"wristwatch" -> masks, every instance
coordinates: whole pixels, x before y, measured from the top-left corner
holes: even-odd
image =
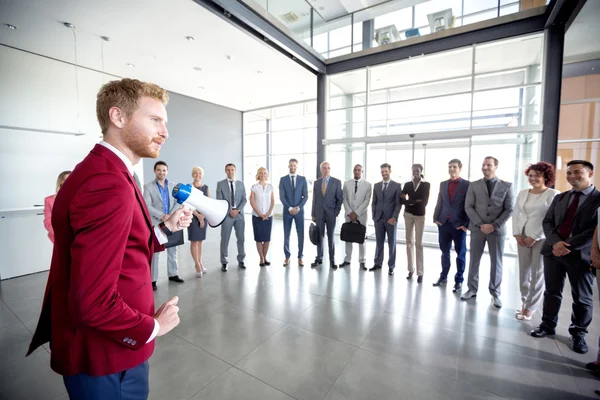
[[[164,222],[161,222],[158,226],[162,231],[165,235],[170,236],[174,233],[168,228]]]

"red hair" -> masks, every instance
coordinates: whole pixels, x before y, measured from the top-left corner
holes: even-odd
[[[547,162],[537,162],[539,163],[532,164],[527,167],[524,174],[528,175],[531,170],[537,172],[544,177],[545,185],[549,187],[554,185],[556,176],[555,175],[555,166]]]

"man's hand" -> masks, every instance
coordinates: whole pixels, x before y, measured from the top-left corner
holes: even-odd
[[[170,217],[170,214],[164,214],[161,219],[162,223],[163,222],[167,221]]]
[[[299,212],[299,208],[297,207],[293,207],[289,212],[290,215],[294,216],[298,214]]]
[[[168,229],[172,231],[172,232],[176,232],[182,229],[187,227],[191,224],[192,218],[192,211],[185,207],[181,207],[171,214],[168,219],[164,221],[164,222]]]
[[[178,314],[179,308],[177,305],[179,298],[175,296],[162,305],[155,314],[154,317],[159,323],[160,327],[157,337],[163,336],[169,332],[173,329],[179,324],[180,320]]]
[[[480,226],[480,231],[486,235],[491,233],[494,232],[495,229],[493,225],[491,224],[484,224]]]
[[[236,218],[238,215],[240,211],[236,209],[232,209],[230,212],[230,216],[233,218]]]
[[[553,255],[559,257],[565,256],[571,252],[568,248],[571,245],[566,242],[562,241],[559,241],[552,246],[553,250],[552,251]]]
[[[461,230],[465,232],[469,231],[468,230],[468,228],[464,226],[459,226],[459,227],[455,229],[460,230]]]
[[[536,243],[536,240],[532,238],[528,237],[522,239],[523,246],[530,248]]]
[[[356,221],[358,219],[358,215],[353,211],[352,212],[348,214],[348,218],[349,217],[351,221]]]
[[[387,223],[391,225],[395,225],[397,221],[395,218],[391,218],[389,219],[388,219]]]
[[[442,226],[442,223],[438,221],[434,221],[434,225],[435,224],[438,226]]]

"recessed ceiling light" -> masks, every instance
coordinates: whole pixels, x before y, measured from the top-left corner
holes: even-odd
[[[202,71],[202,68],[197,66],[196,66],[192,68],[196,71]]]
[[[17,30],[17,27],[13,25],[9,24],[5,24],[5,27],[10,29],[13,30]]]
[[[68,22],[64,22],[63,25],[68,28],[73,29],[76,27],[72,24]]]
[[[323,8],[325,7],[321,6],[318,8],[322,11],[325,9]]]
[[[263,72],[259,70],[257,72],[258,74],[262,74]]]
[[[305,92],[300,92],[301,95],[305,94],[303,93]]]
[[[109,42],[111,39],[109,37],[105,36],[101,36],[101,39],[107,42]]]
[[[192,41],[196,40],[193,38],[195,37],[190,36],[186,36],[186,39],[191,42]]]
[[[201,89],[204,89],[204,86],[200,86],[197,88]]]
[[[135,66],[135,65],[131,63],[127,63],[126,66],[130,68],[136,67]]]

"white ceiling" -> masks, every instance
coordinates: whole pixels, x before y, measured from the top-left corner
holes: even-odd
[[[573,61],[580,61],[598,58],[600,57],[600,0],[588,0],[570,27],[565,36],[564,55],[566,62]]]
[[[154,82],[174,92],[239,110],[245,110],[316,98],[316,76],[268,46],[206,10],[191,0],[101,0],[0,0],[0,23],[18,26],[17,31],[0,26],[0,43],[63,61],[75,62],[73,32],[61,24],[66,21],[75,25],[77,45],[77,64],[83,66],[119,76]],[[110,42],[103,42],[99,36],[110,36]],[[194,41],[186,41],[186,36],[195,37]],[[134,68],[126,67],[128,63],[135,64]],[[203,71],[195,71],[193,67],[200,67]]]

